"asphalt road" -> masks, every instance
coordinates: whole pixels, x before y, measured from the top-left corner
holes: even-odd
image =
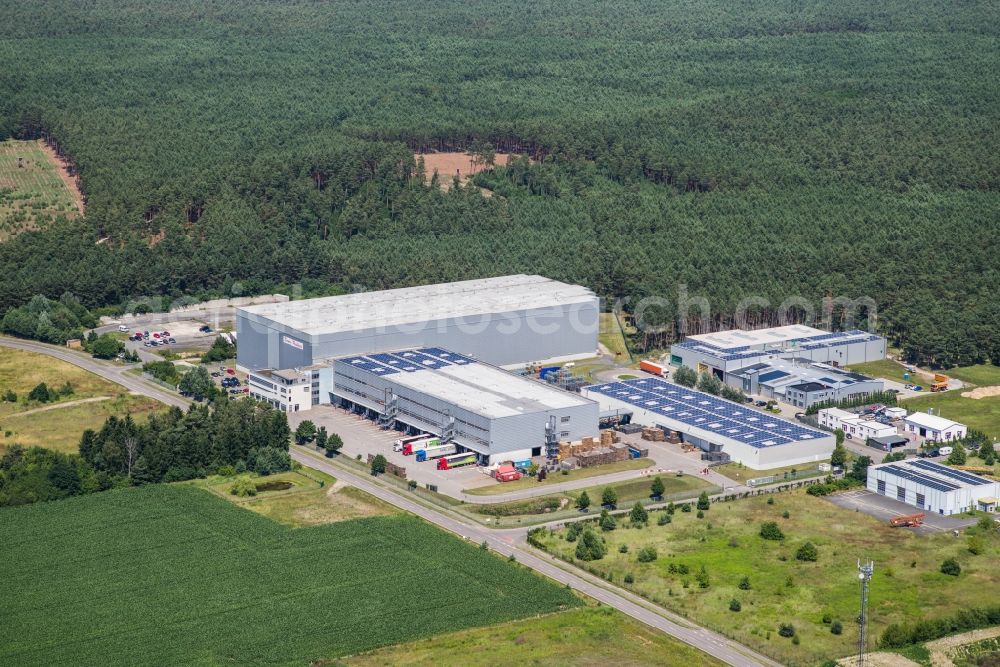
[[[781,667],[778,663],[738,643],[659,608],[625,591],[613,587],[586,574],[563,569],[555,559],[529,550],[525,541],[526,529],[499,531],[468,524],[418,503],[397,492],[322,459],[292,448],[292,457],[301,463],[332,475],[336,478],[465,539],[478,543],[487,542],[491,549],[505,556],[513,555],[520,563],[559,583],[564,584],[649,626],[662,631],[730,665],[738,667]],[[145,381],[128,372],[130,367],[110,364],[69,349],[30,341],[0,337],[0,346],[45,354],[83,368],[132,391],[183,409],[191,405],[188,400]]]

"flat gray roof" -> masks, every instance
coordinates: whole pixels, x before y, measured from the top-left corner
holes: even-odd
[[[499,418],[591,404],[596,406],[596,402],[578,395],[439,348],[418,349],[341,358],[335,361],[367,372],[489,418]]]
[[[302,300],[249,306],[236,309],[256,320],[267,319],[308,334],[316,335],[413,324],[433,320],[468,317],[472,318],[526,309],[559,308],[592,302],[597,297],[588,288],[564,283],[540,276],[519,274],[499,277]]]
[[[731,330],[705,334],[691,335],[687,336],[687,340],[694,340],[711,345],[722,350],[726,350],[739,347],[781,343],[806,338],[821,336],[828,332],[804,325],[788,325],[778,327],[750,330]]]

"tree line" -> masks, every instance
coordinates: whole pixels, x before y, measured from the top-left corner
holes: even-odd
[[[233,474],[246,471],[267,474],[289,469],[291,465],[288,449],[291,432],[285,414],[266,405],[249,399],[234,401],[220,399],[211,404],[193,405],[186,413],[177,408],[151,415],[145,424],[136,423],[131,417],[110,416],[99,430],[86,430],[81,437],[78,454],[67,454],[38,447],[11,446],[0,458],[0,506],[27,504],[105,490],[121,486],[180,481],[215,474]]]

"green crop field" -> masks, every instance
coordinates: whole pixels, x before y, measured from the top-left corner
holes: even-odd
[[[150,664],[305,664],[469,627],[498,623],[580,605],[579,600],[570,592],[408,516],[376,517],[295,530],[244,510],[199,489],[183,486],[153,486],[104,493],[25,507],[0,510],[0,542],[5,546],[0,568],[5,593],[0,597],[0,665],[70,664],[133,665]]]
[[[44,150],[42,141],[19,141],[7,139],[0,142],[0,242],[25,229],[40,228],[51,222],[58,216],[73,218],[79,214],[73,193],[61,177],[56,164]]]
[[[945,615],[970,607],[995,603],[1000,577],[995,561],[1000,553],[1000,533],[983,536],[984,550],[979,556],[970,554],[965,538],[945,533],[922,535],[891,527],[865,515],[846,511],[823,499],[797,492],[777,495],[772,506],[763,497],[713,505],[702,520],[693,513],[674,512],[672,524],[656,525],[658,513],[653,513],[647,529],[626,528],[622,520],[615,531],[601,533],[607,542],[607,556],[585,564],[622,586],[626,573],[634,576],[634,584],[624,585],[658,603],[739,640],[788,665],[816,665],[825,659],[850,654],[858,637],[854,620],[858,603],[856,559],[870,557],[877,563],[871,590],[871,632],[876,639],[888,624]],[[564,540],[565,531],[541,535],[547,549],[566,558],[574,557],[576,544]],[[786,536],[782,542],[765,540],[758,535],[763,521],[776,521]],[[817,562],[797,561],[796,550],[808,540],[818,547]],[[955,556],[963,568],[960,577],[951,577],[938,572],[942,560]],[[797,644],[776,634],[780,623],[792,623],[801,642]],[[657,559],[649,563],[637,562],[637,552],[646,545],[656,548]],[[825,614],[843,623],[843,635],[834,635],[822,620]],[[702,588],[696,578],[704,566],[708,587]],[[730,611],[729,604],[735,598],[742,604],[739,612]],[[742,576],[749,577],[750,590],[738,588]],[[621,544],[629,546],[627,554],[618,552]],[[677,571],[681,565],[688,567],[686,574]]]
[[[343,661],[350,667],[494,667],[500,665],[531,665],[537,667],[563,667],[567,665],[589,665],[595,667],[610,665],[634,667],[646,666],[681,665],[688,667],[705,667],[723,664],[705,654],[662,633],[653,630],[607,607],[578,609],[489,627],[466,630],[399,645],[348,658]]]

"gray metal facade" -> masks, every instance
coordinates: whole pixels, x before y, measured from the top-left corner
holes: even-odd
[[[440,435],[446,430],[449,421],[453,420],[454,428],[452,442],[481,455],[482,462],[491,464],[511,458],[519,459],[544,452],[546,423],[554,416],[559,440],[574,440],[598,434],[598,408],[597,402],[584,399],[577,405],[556,409],[539,410],[516,415],[491,418],[463,408],[446,399],[415,390],[393,381],[392,376],[377,376],[337,359],[333,363],[333,384],[331,402],[339,403],[342,399],[385,415],[387,399],[394,394],[397,409],[395,421],[418,430]],[[523,382],[535,382],[525,378]]]
[[[237,309],[238,365],[249,370],[268,368],[279,369],[308,366],[319,360],[359,354],[433,346],[442,347],[492,364],[504,366],[553,359],[589,356],[596,353],[599,327],[599,300],[595,295],[589,303],[502,312],[483,316],[430,320],[404,325],[366,328],[357,330],[324,334],[307,334],[271,319]]]

